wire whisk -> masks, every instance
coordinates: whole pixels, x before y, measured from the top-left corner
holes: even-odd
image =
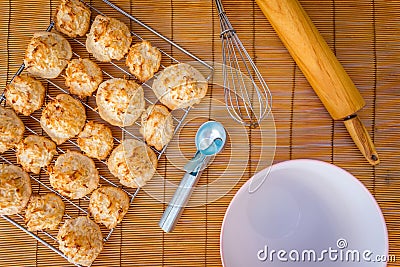
[[[270,113],[272,104],[272,96],[267,84],[264,80],[258,69],[247,51],[238,37],[227,16],[220,0],[215,0],[215,4],[217,8],[220,21],[222,48],[223,65],[222,69],[224,93],[226,107],[232,118],[236,121],[244,125],[254,128],[258,127],[262,119],[266,117]]]

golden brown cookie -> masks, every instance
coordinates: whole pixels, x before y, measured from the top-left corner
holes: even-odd
[[[160,66],[161,58],[161,52],[157,48],[152,46],[150,42],[146,41],[142,41],[142,42],[132,45],[126,58],[126,66],[128,66],[130,71],[140,82],[144,82],[148,80],[153,77],[154,73],[157,72]]]
[[[14,165],[10,165],[0,164],[0,215],[10,215],[20,213],[24,209],[27,204],[32,192],[30,180],[30,176],[19,167]]]
[[[41,108],[44,102],[46,89],[40,81],[26,74],[21,74],[23,75],[16,76],[10,84],[6,88],[5,92],[5,96],[7,100],[7,104],[11,106],[16,112],[27,116],[31,114],[35,111]]]
[[[59,94],[53,100],[49,102],[43,110],[42,115],[40,121],[41,126],[50,137],[54,141],[59,145],[80,133],[84,126],[86,121],[86,115],[85,110],[81,102],[66,94]]]
[[[53,166],[48,166],[50,185],[62,195],[73,199],[78,199],[84,197],[98,187],[99,183],[99,175],[93,160],[86,156],[78,152],[74,152],[68,151],[68,152],[59,156]]]
[[[30,135],[16,145],[17,149],[16,155],[17,157],[18,163],[22,165],[23,169],[28,172],[32,172],[39,175],[41,168],[48,166],[51,162],[53,156],[57,154],[56,148],[56,144],[50,140],[44,137],[35,135]]]
[[[144,143],[134,139],[126,139],[113,150],[108,160],[108,168],[113,175],[120,179],[120,183],[126,186],[134,188],[142,187],[153,177],[157,167],[158,161],[155,152]]]
[[[61,198],[57,195],[53,193],[48,193],[43,195],[32,195],[28,204],[26,208],[25,215],[25,222],[27,226],[29,231],[37,231],[46,229],[55,230],[61,222],[64,215],[65,205]]]
[[[57,237],[59,244],[59,248],[67,257],[69,262],[85,266],[91,265],[92,263],[100,253],[103,248],[103,237],[99,226],[86,216],[80,216],[74,219],[68,219],[60,228]]]
[[[128,52],[130,45],[132,41],[132,37],[128,26],[124,23],[116,19],[99,15],[97,15],[91,27],[89,34],[87,34],[86,44],[86,48],[88,52],[92,54],[98,60],[102,62],[109,62],[114,59],[117,60],[121,60]]]
[[[161,150],[172,139],[174,130],[173,119],[171,114],[165,106],[157,104],[149,106],[146,111],[142,115],[140,132],[149,146],[154,146],[157,150]]]
[[[180,108],[185,108],[200,103],[201,99],[206,95],[208,87],[208,83],[202,74],[196,69],[190,65],[185,63],[179,63],[168,67],[159,73],[153,84],[152,89],[159,100],[170,109],[173,110]]]
[[[20,142],[23,136],[25,129],[24,125],[20,118],[16,114],[13,110],[0,106],[0,153],[2,153],[13,147]]]
[[[65,83],[69,90],[71,94],[75,94],[81,98],[87,97],[92,95],[96,90],[103,79],[102,71],[100,67],[94,62],[88,59],[78,58],[80,59],[74,59],[70,61],[65,71]]]
[[[104,225],[109,229],[115,228],[118,223],[120,223],[127,212],[129,208],[130,202],[128,195],[121,189],[113,186],[104,186],[95,190],[91,195],[90,199],[89,210],[93,217],[95,222]]]
[[[36,32],[27,47],[25,54],[24,63],[27,71],[31,74],[39,77],[52,79],[58,77],[64,68],[65,68],[72,56],[72,50],[69,43],[62,35],[51,32]]]
[[[81,150],[86,153],[86,155],[90,157],[95,158],[102,160],[106,158],[112,150],[114,142],[111,129],[103,124],[94,122],[90,120],[85,126],[82,132],[78,136],[77,143]]]
[[[117,78],[113,78],[103,82],[99,87],[96,96],[96,101],[101,118],[113,125],[118,126],[130,126],[138,119],[144,110],[145,106],[145,102],[143,88],[134,81]]]
[[[90,19],[91,13],[90,8],[78,0],[61,0],[60,4],[57,8],[54,17],[55,26],[56,30],[67,35],[68,36],[73,38],[77,36],[84,36],[88,30],[90,25]]]

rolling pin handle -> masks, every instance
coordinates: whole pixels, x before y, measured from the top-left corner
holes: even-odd
[[[368,132],[357,115],[353,114],[344,119],[344,123],[354,142],[367,160],[371,165],[375,165],[379,164],[380,160],[375,148],[374,144],[368,133]]]

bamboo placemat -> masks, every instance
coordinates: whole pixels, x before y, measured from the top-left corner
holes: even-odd
[[[275,162],[299,158],[311,158],[333,163],[347,170],[360,179],[376,198],[384,213],[389,233],[390,252],[400,259],[400,230],[399,225],[400,184],[398,176],[400,172],[399,108],[400,60],[400,2],[381,0],[300,0],[303,6],[354,81],[367,103],[366,107],[358,113],[371,134],[381,159],[381,164],[375,167],[369,166],[351,140],[342,123],[332,120],[255,3],[249,0],[233,1],[225,0],[224,5],[234,27],[268,83],[273,95],[273,113],[276,125],[277,139]],[[117,227],[94,266],[220,266],[219,243],[220,228],[226,208],[234,195],[243,183],[251,176],[254,162],[245,169],[238,184],[223,197],[209,204],[186,209],[176,231],[171,234],[164,234],[157,225],[165,205],[141,191],[122,224]],[[113,0],[121,7],[204,60],[221,62],[221,50],[219,38],[219,21],[212,1],[175,1]],[[33,32],[45,30],[58,2],[50,1],[29,0],[21,1],[0,1],[0,83],[3,88],[21,63],[25,47]],[[66,261],[4,220],[0,220],[0,266],[68,266]],[[215,180],[225,166],[223,156],[212,169],[204,172],[201,181],[202,186]],[[180,135],[183,153],[190,157],[194,129]],[[182,173],[172,168],[165,158],[160,161],[159,171],[161,175],[179,178]],[[210,102],[207,113],[200,109],[193,111],[210,117],[218,115],[219,109]],[[208,94],[209,98],[222,99],[222,90],[214,87]],[[254,135],[250,148],[255,150],[260,141]],[[99,0],[88,1],[95,5],[102,5]],[[387,266],[399,266],[399,263],[391,263]]]

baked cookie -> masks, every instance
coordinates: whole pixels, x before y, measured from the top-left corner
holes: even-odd
[[[32,75],[50,79],[58,77],[61,72],[65,68],[72,56],[72,50],[70,44],[64,37],[59,34],[51,32],[36,32],[27,47],[25,54],[24,62],[26,70]]]
[[[145,108],[144,89],[134,81],[117,78],[113,78],[104,82],[99,86],[96,97],[96,101],[101,118],[113,125],[118,126],[131,126],[140,116]]]
[[[102,62],[109,62],[114,59],[117,60],[121,60],[128,52],[130,45],[132,41],[132,37],[128,26],[124,23],[116,19],[99,15],[97,15],[91,27],[89,34],[87,34],[86,44],[86,48],[88,52],[92,54],[98,60]]]
[[[140,132],[149,146],[154,146],[157,150],[161,150],[172,139],[174,130],[173,119],[171,114],[165,106],[157,104],[149,106],[146,111],[142,115]]]
[[[89,206],[89,210],[93,217],[96,223],[100,223],[104,225],[109,229],[115,228],[118,223],[120,223],[127,212],[130,204],[130,200],[128,196],[122,189],[112,186],[104,186],[97,189],[91,194]]]
[[[112,150],[114,142],[111,129],[103,124],[94,122],[89,120],[86,124],[82,132],[78,136],[77,143],[79,147],[86,155],[90,157],[95,158],[102,160],[106,158]]]
[[[22,141],[16,145],[17,149],[16,155],[19,164],[21,164],[23,169],[28,172],[32,172],[39,175],[41,168],[48,166],[51,162],[53,156],[57,154],[56,147],[55,143],[48,139],[44,137],[36,135],[29,135]]]
[[[2,106],[0,106],[0,153],[2,153],[13,147],[20,142],[23,136],[25,129],[24,125],[20,118],[16,114],[13,110],[5,108]]]
[[[86,117],[85,110],[81,102],[66,94],[59,94],[53,100],[49,102],[43,110],[40,121],[41,126],[50,137],[54,141],[59,145],[80,133],[86,122]]]
[[[153,150],[144,143],[134,139],[126,139],[113,150],[108,160],[108,167],[111,173],[119,179],[121,184],[131,188],[143,187],[153,176],[156,170],[158,162],[157,157]]]
[[[78,199],[84,197],[98,187],[99,181],[99,175],[93,160],[86,156],[78,152],[74,152],[68,151],[68,152],[59,156],[56,161],[54,166],[49,166],[48,168],[50,185],[62,195],[73,199]]]
[[[87,97],[92,95],[94,91],[98,88],[99,84],[103,81],[103,77],[101,68],[94,62],[88,59],[78,58],[80,59],[74,59],[70,61],[65,71],[65,83],[68,88],[70,93],[78,96],[81,98]]]
[[[141,82],[144,82],[148,80],[153,77],[154,73],[157,72],[160,66],[161,58],[161,52],[157,48],[152,46],[150,42],[146,41],[142,41],[142,42],[132,45],[126,58],[126,66],[129,67],[129,71]]]
[[[37,231],[46,229],[55,230],[62,220],[64,213],[65,209],[65,205],[61,198],[57,195],[53,193],[49,193],[42,195],[32,195],[28,204],[26,208],[25,215],[25,222],[27,226],[29,231]]]
[[[10,165],[0,164],[0,215],[9,215],[16,214],[20,212],[24,209],[28,202],[32,192],[30,180],[30,176],[19,167],[14,165]]]
[[[60,228],[57,237],[59,244],[59,248],[67,257],[70,263],[88,266],[92,264],[92,263],[100,253],[103,248],[103,237],[99,226],[86,216],[80,216],[74,219],[68,219]]]
[[[201,99],[206,95],[208,87],[208,83],[202,74],[196,69],[190,65],[185,63],[179,63],[168,67],[162,70],[154,82],[152,88],[155,94],[160,101],[170,109],[173,110],[180,108],[185,108],[200,103]]]
[[[88,30],[90,25],[90,19],[91,13],[90,8],[78,0],[61,0],[60,4],[57,8],[54,17],[55,26],[56,30],[67,35],[68,36],[74,38],[78,36],[84,36]]]
[[[7,100],[7,104],[11,106],[16,112],[28,116],[40,108],[43,104],[45,97],[46,90],[42,83],[38,80],[26,74],[21,74],[23,75],[16,76],[10,84],[6,88],[5,92],[5,96]]]

